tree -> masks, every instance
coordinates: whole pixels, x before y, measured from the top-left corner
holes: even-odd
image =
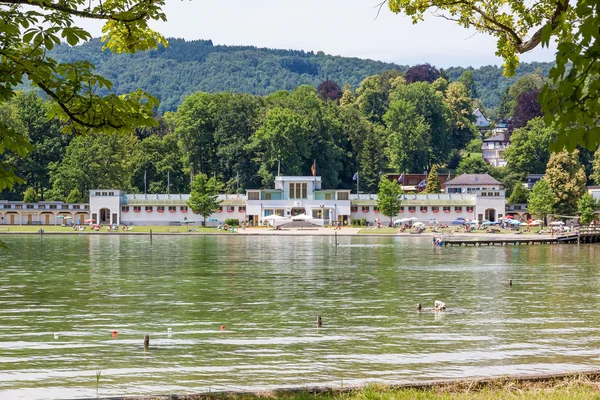
[[[29,187],[24,193],[23,202],[27,203],[31,203],[38,202],[38,196],[34,188],[33,187]]]
[[[381,146],[383,134],[380,127],[375,127],[368,132],[367,136],[364,140],[364,144],[360,155],[359,184],[359,190],[371,193],[376,192],[381,173],[385,164],[384,154],[381,150]]]
[[[130,94],[118,95],[113,93],[103,96],[97,94],[97,89],[111,89],[111,82],[94,72],[94,67],[89,61],[78,61],[67,63],[59,63],[47,55],[63,39],[72,47],[90,39],[91,35],[76,24],[75,18],[105,21],[103,32],[104,47],[114,52],[134,52],[156,48],[158,44],[166,44],[165,38],[148,27],[148,22],[154,20],[167,20],[161,8],[164,4],[164,0],[134,1],[116,0],[108,2],[84,2],[80,0],[43,1],[1,0],[0,18],[3,22],[0,51],[0,103],[5,102],[15,95],[15,90],[26,82],[40,89],[51,99],[49,115],[58,117],[66,123],[65,130],[82,132],[101,132],[132,131],[136,126],[155,125],[156,121],[152,118],[153,110],[158,104],[157,99],[140,90]],[[0,187],[13,183],[14,176],[9,173],[0,175]],[[8,144],[20,150],[28,148],[21,143],[14,142]],[[2,144],[11,139],[3,135]]]
[[[306,172],[303,167],[310,156],[310,150],[308,141],[310,128],[306,119],[301,115],[286,108],[276,107],[268,111],[262,126],[253,135],[250,140],[249,149],[256,152],[256,160],[261,166],[259,173],[263,178],[264,186],[272,184],[272,174],[277,171],[280,162],[281,170],[286,175],[301,175]]]
[[[536,182],[529,196],[528,207],[528,211],[532,214],[543,219],[545,224],[547,215],[553,214],[554,206],[558,200],[551,187],[544,178]]]
[[[24,183],[24,180],[16,175],[14,157],[22,158],[32,149],[28,139],[26,129],[18,115],[18,111],[14,104],[0,101],[0,191],[7,189],[12,189],[15,184]],[[3,64],[0,64],[1,69]]]
[[[52,184],[52,189],[48,197],[59,200],[64,200],[76,187],[86,200],[90,189],[109,188],[127,190],[131,189],[132,156],[137,140],[133,133],[124,134],[118,133],[96,133],[75,137],[66,148],[65,155],[61,161],[50,164],[50,177]]]
[[[590,179],[594,181],[596,185],[600,185],[600,148],[598,148],[594,154],[594,158],[592,164],[592,172],[590,176]]]
[[[397,215],[402,202],[401,195],[401,187],[395,181],[391,181],[384,177],[380,180],[377,204],[382,214],[390,218],[390,222],[389,226],[392,226],[392,218]]]
[[[81,193],[77,188],[73,188],[67,197],[65,201],[67,203],[80,203],[84,201],[83,197]]]
[[[443,0],[422,1],[418,0],[387,0],[388,6],[392,12],[405,14],[412,17],[414,23],[422,20],[425,13],[430,11],[434,14],[456,22],[466,28],[474,28],[497,38],[497,55],[504,58],[504,74],[512,77],[519,63],[519,55],[531,51],[539,45],[548,46],[551,41],[557,41],[556,64],[549,72],[549,82],[545,84],[539,98],[547,125],[554,124],[560,132],[554,147],[560,149],[566,146],[572,150],[580,143],[593,151],[600,141],[600,129],[598,118],[600,114],[600,83],[597,78],[600,73],[600,30],[600,5],[597,1],[540,0],[526,6],[520,1],[487,1],[483,0],[451,2]]]
[[[434,164],[431,169],[427,178],[427,184],[426,189],[427,193],[435,194],[437,193],[441,193],[441,183],[437,172],[438,168],[438,165]]]
[[[532,174],[544,174],[546,170],[546,166],[550,156],[550,145],[556,137],[556,131],[551,127],[547,127],[542,119],[538,117],[529,121],[525,127],[515,130],[512,135],[510,144],[503,154],[511,170],[523,175]]]
[[[325,101],[328,100],[337,102],[341,99],[343,94],[341,89],[337,82],[330,80],[328,80],[323,82],[318,86],[317,91],[320,98]]]
[[[214,177],[208,178],[205,174],[201,173],[194,177],[191,186],[191,190],[190,197],[187,203],[194,213],[203,216],[203,226],[206,226],[206,218],[216,211],[222,201],[218,201],[218,195],[219,185]]]
[[[413,66],[408,69],[405,75],[406,82],[410,84],[416,82],[425,82],[432,83],[440,77],[440,72],[436,68],[427,63]]]
[[[515,185],[509,198],[507,202],[510,204],[527,204],[528,202],[529,194],[530,194],[528,189],[523,186],[523,184],[519,184]]]
[[[590,193],[584,193],[578,202],[578,209],[580,216],[580,223],[584,225],[588,225],[595,220],[595,212],[598,206],[598,202]]]
[[[473,71],[471,70],[465,70],[458,80],[461,83],[467,88],[469,95],[471,98],[475,98],[479,97],[478,94],[473,75]]]
[[[489,174],[491,171],[491,166],[480,157],[464,157],[460,162],[456,171],[458,175],[463,174]]]
[[[479,136],[477,129],[474,124],[475,117],[473,113],[473,101],[469,96],[468,90],[465,85],[459,82],[451,82],[444,94],[444,102],[448,107],[450,114],[449,123],[451,128],[450,147],[457,150],[464,148],[470,141]]]
[[[522,94],[517,98],[516,105],[513,112],[513,115],[507,126],[507,131],[505,135],[505,141],[510,141],[512,132],[516,129],[526,126],[529,121],[537,117],[542,116],[540,105],[537,100],[540,90],[533,90]]]
[[[362,81],[360,85],[356,90],[356,99],[355,103],[364,116],[368,118],[371,122],[380,123],[387,109],[387,94],[383,87],[382,81],[380,76],[369,76]]]
[[[555,213],[569,216],[573,215],[577,210],[577,203],[580,197],[584,194],[586,185],[586,177],[584,168],[579,159],[579,150],[574,150],[571,154],[565,150],[551,155],[547,165],[545,179],[552,190],[558,199],[554,207]]]

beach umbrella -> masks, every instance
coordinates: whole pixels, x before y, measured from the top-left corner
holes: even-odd
[[[463,225],[465,223],[465,219],[463,218],[459,218],[455,219],[452,223],[454,225]]]
[[[503,218],[506,219],[514,219],[514,217],[510,215],[507,215]]]
[[[404,224],[402,223],[406,222],[406,219],[405,218],[401,219],[398,219],[394,221],[393,222],[394,225]]]
[[[519,226],[523,224],[520,221],[516,220],[510,220],[508,223],[515,226]]]
[[[464,224],[471,225],[476,225],[480,222],[476,221],[468,221]]]
[[[458,217],[454,220],[459,221],[465,221],[465,218],[463,217]]]
[[[302,221],[308,220],[313,218],[309,216],[304,213],[292,217],[292,220],[304,220]],[[284,217],[279,217],[282,218]]]
[[[71,219],[74,217],[69,216],[65,216],[64,219]]]
[[[408,220],[412,221],[416,221],[419,219],[415,217],[411,217],[409,218],[408,219]]]
[[[271,214],[273,215],[269,215],[262,218],[262,220],[267,221],[280,220],[285,218],[276,214]]]
[[[218,222],[218,219],[216,218],[208,218],[208,221],[211,222]]]
[[[179,224],[193,224],[196,222],[192,220],[184,220],[179,222],[181,223]]]
[[[554,221],[548,224],[551,226],[560,226],[565,225],[565,223],[561,221]]]
[[[425,226],[425,224],[421,222],[417,222],[412,225],[415,227],[420,228]]]
[[[538,226],[540,225],[540,221],[536,220],[532,221],[527,224],[530,226]]]
[[[97,222],[93,219],[86,219],[83,221],[87,223],[88,222],[93,223]]]

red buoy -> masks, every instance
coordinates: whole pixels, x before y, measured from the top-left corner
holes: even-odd
[[[118,331],[114,330],[112,332],[112,337],[115,338],[117,337],[117,332]]]
[[[225,330],[226,329],[225,325],[222,325],[221,328],[221,330]]]

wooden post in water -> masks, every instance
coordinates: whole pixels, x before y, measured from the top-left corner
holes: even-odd
[[[150,239],[152,243],[152,229],[150,229]]]
[[[317,328],[321,328],[322,326],[322,320],[321,315],[317,315],[317,324],[316,322]]]
[[[339,245],[337,237],[337,231],[334,232],[335,240],[335,245],[337,246]]]
[[[144,336],[144,350],[147,351],[149,347],[149,336],[150,335],[146,334]]]
[[[509,279],[508,283],[510,287],[511,285],[512,287],[512,279]]]

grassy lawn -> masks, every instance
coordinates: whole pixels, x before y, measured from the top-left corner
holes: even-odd
[[[200,396],[186,396],[186,399],[208,399],[247,400],[270,399],[299,400],[406,400],[413,399],[422,400],[426,399],[435,400],[449,399],[458,400],[495,400],[522,399],[545,400],[565,400],[596,399],[600,397],[597,382],[581,381],[557,381],[537,383],[506,382],[498,384],[486,384],[481,386],[465,384],[444,386],[422,389],[397,389],[374,385],[369,385],[364,388],[346,392],[339,392],[334,390],[325,393],[313,394],[306,392],[291,393],[281,392],[272,392],[253,394],[211,394]]]
[[[151,229],[153,233],[184,233],[188,231],[192,231],[189,233],[223,233],[221,234],[231,233],[231,231],[226,231],[218,230],[215,228],[209,228],[197,227],[193,225],[189,225],[189,227],[181,226],[134,226],[132,230],[126,232],[137,233],[149,233]],[[88,225],[84,231],[78,231],[74,230],[70,227],[52,226],[40,226],[26,225],[22,226],[9,225],[5,226],[0,226],[0,232],[21,232],[25,233],[30,232],[37,232],[42,229],[46,232],[57,232],[78,234],[79,233],[89,233],[93,232],[108,233],[106,227],[101,228],[100,231],[92,231]],[[119,233],[123,233],[122,229],[119,227]]]

